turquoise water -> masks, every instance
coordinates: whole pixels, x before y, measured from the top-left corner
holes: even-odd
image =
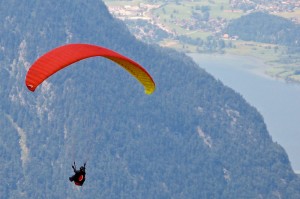
[[[220,80],[225,84],[241,94],[252,106],[256,107],[263,116],[269,132],[275,142],[279,143],[287,152],[293,168],[295,172],[300,173],[300,91],[300,84],[293,84],[271,78],[265,75],[261,71],[261,67],[268,67],[262,61],[251,57],[227,55],[214,55],[192,54],[187,54],[191,56],[200,67],[205,69],[208,73],[212,74],[215,78]]]

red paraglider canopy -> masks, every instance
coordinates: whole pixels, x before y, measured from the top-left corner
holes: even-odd
[[[126,70],[138,80],[144,87],[146,94],[152,94],[155,89],[155,84],[152,78],[149,74],[144,68],[134,61],[118,53],[106,48],[94,45],[88,44],[69,44],[56,48],[48,52],[35,61],[27,73],[25,82],[27,87],[30,91],[34,92],[37,87],[45,80],[52,75],[62,69],[74,63],[84,59],[97,56],[101,56],[111,60],[118,64]]]

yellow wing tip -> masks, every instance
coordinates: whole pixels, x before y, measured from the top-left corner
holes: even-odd
[[[155,91],[155,87],[150,87],[152,88],[145,88],[145,94],[150,95]]]

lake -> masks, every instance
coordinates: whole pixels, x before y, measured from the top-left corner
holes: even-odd
[[[300,173],[300,143],[299,145],[300,137],[300,84],[295,84],[289,83],[269,77],[263,74],[262,67],[269,67],[265,64],[262,61],[252,57],[229,55],[213,55],[192,53],[194,54],[187,54],[193,58],[195,62],[199,64],[200,67],[205,69],[208,73],[212,74],[215,78],[221,80],[226,85],[238,92],[253,106],[263,115],[268,130],[274,141],[283,146],[287,153],[291,162],[293,168],[296,173]]]

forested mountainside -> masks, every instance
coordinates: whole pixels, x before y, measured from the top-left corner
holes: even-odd
[[[0,196],[6,198],[195,198],[300,198],[300,179],[293,173],[287,155],[282,147],[272,141],[261,115],[238,94],[201,69],[188,57],[171,50],[145,44],[135,39],[129,32],[124,24],[111,16],[103,2],[96,0],[34,1],[0,0],[0,101],[0,159],[2,184],[0,188]],[[153,77],[158,89],[150,96],[144,94],[143,89],[132,77],[114,63],[100,57],[81,61],[65,69],[49,79],[33,93],[28,91],[24,82],[26,73],[30,65],[41,55],[53,48],[68,43],[90,43],[103,46],[117,51],[135,60],[145,67]],[[87,160],[87,178],[83,188],[76,187],[67,180],[72,174],[71,165],[75,159],[78,165]]]
[[[295,23],[290,20],[274,15],[261,12],[256,12],[246,15],[232,21],[228,26],[225,32],[227,32],[231,35],[237,35],[240,39],[248,41],[252,41],[268,43],[277,44],[295,48],[296,46],[299,51],[300,45],[299,39],[300,35],[300,25]]]

